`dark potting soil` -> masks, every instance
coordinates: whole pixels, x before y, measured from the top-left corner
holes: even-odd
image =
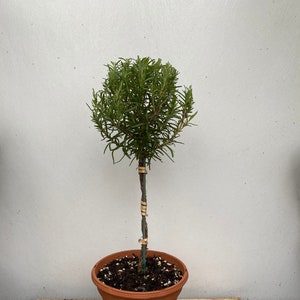
[[[109,286],[122,290],[141,292],[160,290],[171,286],[177,283],[181,279],[183,275],[181,270],[176,269],[176,266],[164,260],[159,256],[147,257],[147,269],[145,274],[139,270],[139,257],[133,255],[132,257],[125,257],[115,260],[108,264],[98,272],[97,277],[104,283]]]

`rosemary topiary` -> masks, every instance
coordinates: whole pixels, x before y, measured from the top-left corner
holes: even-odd
[[[134,59],[120,59],[107,65],[108,71],[107,76],[104,80],[102,89],[98,91],[93,90],[93,96],[90,108],[92,115],[92,120],[107,144],[104,153],[108,148],[111,152],[114,164],[127,156],[131,161],[137,160],[139,164],[139,171],[142,196],[141,203],[142,225],[142,237],[140,241],[142,245],[142,269],[145,270],[146,254],[148,239],[148,233],[146,219],[147,202],[146,195],[146,166],[150,166],[153,159],[161,161],[164,155],[173,160],[174,154],[173,146],[177,143],[181,132],[184,127],[194,125],[190,123],[196,114],[193,109],[193,103],[192,86],[181,88],[178,84],[178,71],[169,63],[163,64],[161,59],[152,59],[148,57]],[[122,154],[118,160],[115,155],[118,150]]]

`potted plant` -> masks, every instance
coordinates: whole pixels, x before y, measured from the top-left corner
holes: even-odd
[[[128,250],[112,254],[98,261],[92,270],[92,279],[104,300],[119,299],[176,299],[188,277],[188,272],[185,265],[177,258],[168,254],[148,249],[147,205],[146,186],[147,167],[150,167],[152,161],[161,161],[164,155],[173,161],[175,144],[179,143],[178,138],[185,127],[193,125],[191,122],[197,112],[194,112],[193,103],[192,86],[181,88],[178,84],[178,71],[169,63],[163,64],[161,59],[142,58],[138,57],[134,59],[120,59],[107,65],[108,71],[107,76],[104,80],[102,89],[98,91],[93,90],[93,95],[90,107],[92,121],[107,144],[104,151],[110,150],[114,164],[126,157],[132,161],[137,161],[140,186],[141,190],[141,226],[142,236],[139,241],[141,245],[141,250]],[[116,153],[122,154],[118,159]]]

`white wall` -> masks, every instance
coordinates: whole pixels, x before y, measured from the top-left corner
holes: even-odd
[[[190,278],[182,293],[182,297],[240,296],[244,300],[299,300],[300,290],[300,7],[300,1],[177,1],[77,0],[73,1],[3,0],[0,4],[0,239],[0,300],[33,299],[37,297],[97,297],[97,292],[90,279],[90,269],[101,256],[118,250],[138,247],[137,241],[140,236],[139,195],[138,179],[135,166],[128,167],[128,161],[113,166],[109,154],[102,156],[104,145],[92,124],[86,102],[90,102],[92,88],[99,88],[105,73],[104,64],[119,57],[149,56],[169,61],[181,71],[181,84],[193,85],[196,107],[199,111],[196,127],[187,129],[181,138],[185,145],[177,147],[175,162],[155,163],[148,177],[150,248],[170,252],[185,261],[190,271]]]

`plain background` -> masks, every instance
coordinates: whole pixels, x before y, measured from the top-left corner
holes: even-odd
[[[90,269],[100,257],[119,250],[139,247],[137,241],[140,236],[139,189],[136,165],[129,166],[129,160],[113,166],[109,152],[103,156],[104,144],[90,120],[90,113],[86,104],[90,102],[93,88],[99,89],[106,74],[105,64],[120,57],[149,56],[171,62],[180,72],[180,84],[193,86],[195,106],[199,112],[195,121],[198,126],[186,129],[181,138],[184,144],[175,148],[175,162],[154,163],[148,175],[149,227],[150,248],[172,253],[182,259],[189,268],[190,278],[181,295],[185,298],[239,296],[244,300],[300,300],[300,26],[300,1],[214,1],[168,1],[92,0],[34,1],[0,0],[0,289],[0,300],[22,300],[40,297],[97,297],[97,292],[90,279]]]

